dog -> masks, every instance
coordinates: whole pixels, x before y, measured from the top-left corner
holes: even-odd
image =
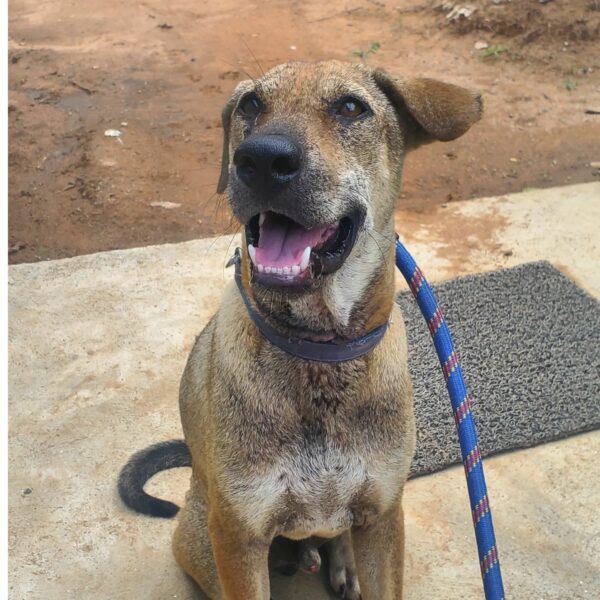
[[[332,587],[339,597],[349,600],[396,600],[402,597],[404,538],[402,497],[415,447],[415,428],[404,322],[394,298],[394,212],[405,154],[427,142],[452,140],[464,134],[482,115],[482,97],[461,87],[425,78],[401,79],[366,65],[331,61],[314,63],[293,62],[277,66],[258,79],[240,82],[222,110],[224,141],[218,193],[227,193],[231,210],[244,229],[242,250],[237,264],[237,284],[226,289],[220,307],[195,342],[181,380],[179,401],[184,440],[161,443],[135,454],[119,476],[119,492],[127,506],[154,516],[173,516],[179,507],[146,494],[142,487],[150,476],[168,467],[192,466],[190,487],[171,543],[177,562],[211,600],[269,600],[268,551],[276,536],[303,542],[300,551],[316,551],[310,540],[325,539]],[[355,353],[362,343],[368,351]]]

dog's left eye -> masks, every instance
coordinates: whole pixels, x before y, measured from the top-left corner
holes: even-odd
[[[368,107],[361,101],[353,97],[345,97],[338,102],[335,108],[335,113],[340,116],[350,119],[354,119],[369,111]]]

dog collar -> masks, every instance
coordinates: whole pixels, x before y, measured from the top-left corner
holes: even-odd
[[[235,265],[235,281],[249,316],[264,338],[288,354],[304,360],[319,362],[332,363],[344,362],[358,358],[368,353],[378,345],[388,328],[388,322],[384,323],[363,336],[347,342],[315,342],[303,339],[284,336],[269,324],[252,305],[243,287],[241,279],[241,260],[240,249],[236,248],[234,257],[228,262],[227,266]]]

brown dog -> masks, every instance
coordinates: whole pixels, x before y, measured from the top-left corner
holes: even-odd
[[[239,290],[231,285],[217,313],[196,340],[180,384],[180,413],[186,442],[169,442],[138,453],[123,470],[118,487],[127,505],[151,515],[172,516],[178,507],[146,495],[142,488],[148,478],[161,469],[188,464],[193,468],[190,488],[173,540],[174,557],[211,599],[269,600],[268,550],[276,535],[292,539],[327,538],[332,586],[342,599],[395,600],[402,596],[404,532],[401,500],[416,442],[404,323],[394,299],[394,211],[405,153],[425,142],[456,139],[482,116],[481,98],[459,87],[427,79],[403,80],[363,65],[323,62],[315,64],[291,63],[274,68],[258,80],[240,82],[222,113],[225,138],[219,192],[227,190],[232,211],[245,228],[240,270],[241,288],[253,312],[284,338],[344,344],[388,323],[384,336],[372,350],[356,359],[327,362],[298,358],[265,338],[250,316]]]

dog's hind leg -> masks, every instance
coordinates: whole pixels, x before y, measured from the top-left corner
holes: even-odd
[[[345,600],[360,600],[361,597],[359,583],[357,577],[351,538],[350,531],[347,531],[330,541],[325,546],[328,552],[329,564],[329,573],[330,583],[333,589],[339,597]]]
[[[208,532],[208,511],[203,499],[199,494],[194,494],[191,489],[187,495],[185,506],[181,509],[178,520],[178,524],[173,538],[172,545],[174,555],[181,568],[195,581],[210,600],[222,600],[224,597],[220,586]]]

